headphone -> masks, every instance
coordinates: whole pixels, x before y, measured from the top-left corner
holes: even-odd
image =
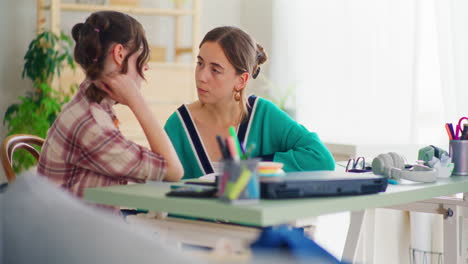
[[[381,154],[374,158],[372,162],[372,170],[374,174],[381,175],[396,180],[405,179],[418,182],[435,182],[437,177],[437,170],[421,165],[413,165],[411,169],[405,169],[405,165],[404,158],[398,154],[394,152],[390,152],[385,154]]]

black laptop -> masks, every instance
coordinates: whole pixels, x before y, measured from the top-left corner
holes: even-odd
[[[308,171],[306,172],[294,172],[288,173],[284,176],[280,177],[260,177],[261,198],[272,199],[296,198],[309,197],[332,196],[372,194],[385,191],[387,187],[387,178],[369,173],[352,173],[333,171]]]

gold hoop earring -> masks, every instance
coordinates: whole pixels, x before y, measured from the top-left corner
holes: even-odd
[[[238,103],[241,99],[241,94],[239,90],[236,90],[234,94],[234,98]]]

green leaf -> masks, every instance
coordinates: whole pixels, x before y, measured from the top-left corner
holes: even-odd
[[[6,121],[10,120],[13,115],[19,110],[19,105],[17,104],[12,104],[14,105],[10,105],[7,109],[4,116],[3,125],[5,125]]]
[[[54,76],[60,76],[64,62],[74,70],[75,66],[72,53],[73,43],[72,39],[62,32],[59,36],[47,31],[36,36],[29,44],[28,48],[24,56],[24,63],[21,77],[30,79],[34,87],[32,91],[27,91],[24,96],[18,98],[20,103],[8,106],[4,115],[3,123],[7,130],[7,135],[22,133],[32,134],[45,137],[49,128],[56,118],[64,102],[68,102],[77,84],[71,86],[70,92],[66,93],[62,91],[58,92],[58,87],[51,87],[51,81]],[[30,154],[17,151],[14,157],[14,168],[16,172],[30,167],[35,161]]]

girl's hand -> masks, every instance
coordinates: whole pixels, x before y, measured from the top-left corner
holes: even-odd
[[[124,105],[129,106],[136,100],[141,99],[140,86],[127,74],[110,74],[104,76],[99,80],[94,81],[95,85],[107,93],[109,97],[115,101]]]

